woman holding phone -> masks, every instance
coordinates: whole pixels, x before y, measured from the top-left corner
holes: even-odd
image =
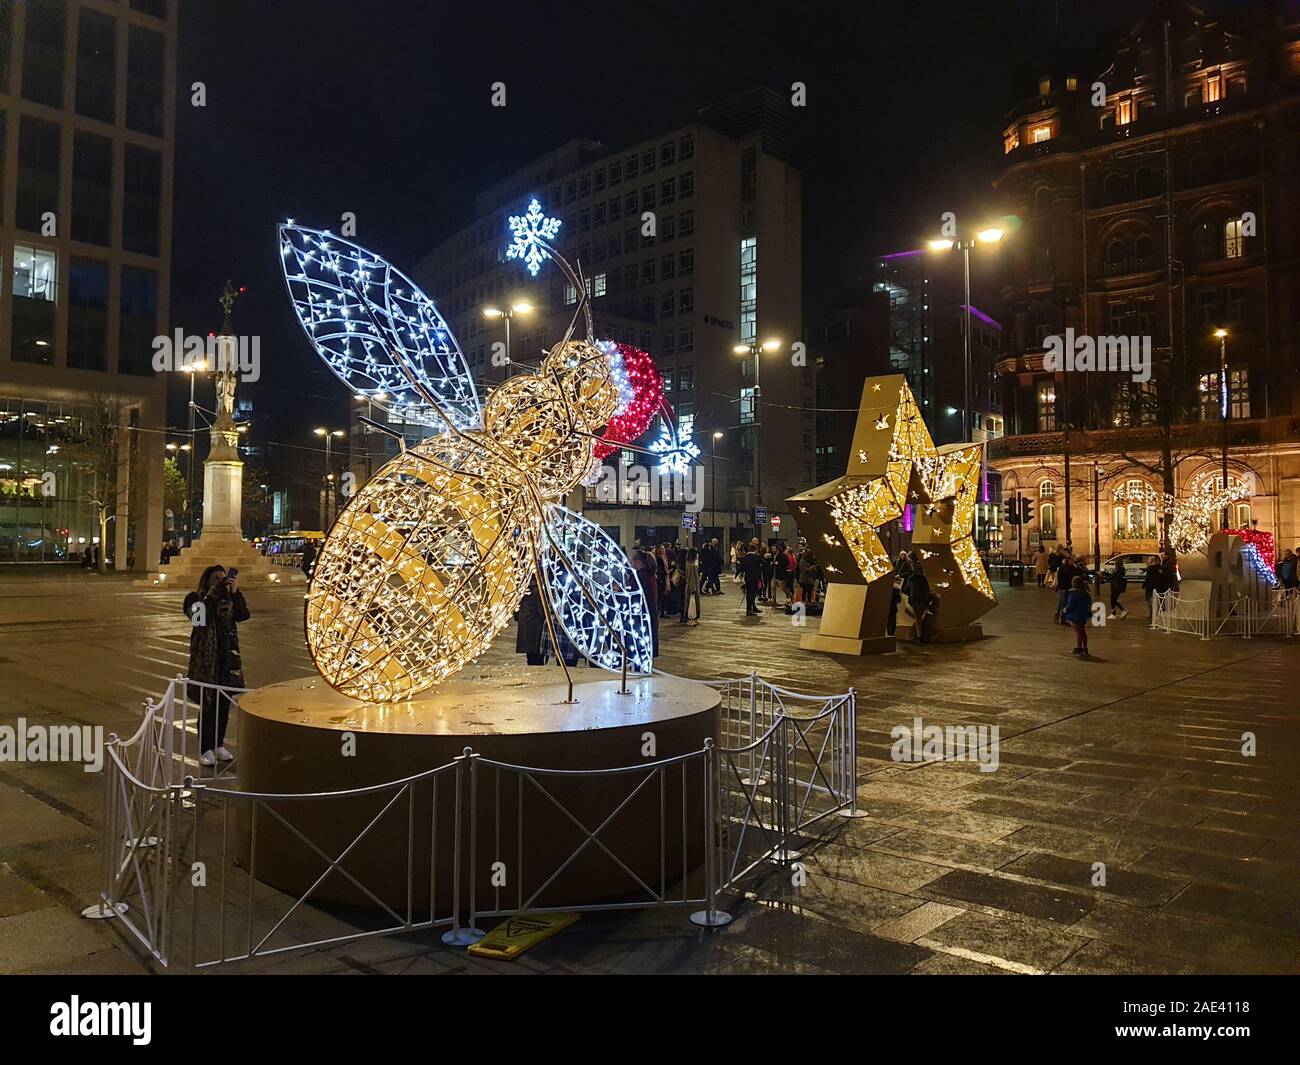
[[[221,565],[211,565],[204,570],[195,589],[184,599],[183,610],[191,624],[188,678],[208,684],[239,688],[245,687],[239,645],[237,625],[251,616],[242,592],[238,591],[238,570],[233,568],[229,572]],[[200,764],[213,767],[218,761],[227,762],[235,757],[223,745],[230,712],[230,695],[204,686],[201,690],[199,727],[200,743]]]

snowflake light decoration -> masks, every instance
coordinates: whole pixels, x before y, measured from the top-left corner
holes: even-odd
[[[692,460],[699,458],[701,452],[698,446],[688,439],[683,443],[678,440],[675,427],[671,429],[665,427],[659,438],[650,445],[650,450],[660,457],[659,466],[677,474],[686,474],[690,469]]]
[[[562,223],[560,219],[545,216],[538,200],[534,197],[530,202],[526,213],[521,216],[510,216],[507,220],[512,233],[512,242],[507,251],[507,259],[522,259],[532,276],[536,276],[542,264],[550,255],[548,244],[558,233]]]

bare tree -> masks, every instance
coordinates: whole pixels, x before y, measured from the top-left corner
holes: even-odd
[[[73,460],[87,477],[88,484],[83,493],[83,499],[95,509],[99,532],[99,573],[106,573],[108,557],[108,526],[110,518],[116,511],[121,462],[120,450],[124,434],[130,431],[122,416],[126,405],[114,397],[95,393],[90,397],[81,420],[80,431],[71,446]]]

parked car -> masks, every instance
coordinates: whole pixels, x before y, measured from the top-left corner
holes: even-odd
[[[1112,556],[1102,563],[1101,571],[1104,579],[1108,579],[1118,565],[1122,565],[1126,577],[1130,583],[1141,583],[1145,576],[1147,565],[1152,553],[1126,553]]]

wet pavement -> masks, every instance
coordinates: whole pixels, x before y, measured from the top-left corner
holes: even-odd
[[[1300,639],[1199,640],[1151,632],[1134,613],[1091,632],[1092,660],[1074,658],[1072,633],[1051,623],[1052,592],[997,586],[1002,603],[984,619],[985,640],[958,646],[902,646],[895,655],[857,659],[802,652],[797,628],[782,614],[747,619],[739,592],[728,582],[723,598],[705,598],[702,625],[663,620],[661,668],[684,677],[715,677],[750,672],[804,692],[858,691],[859,803],[869,817],[837,822],[804,850],[805,883],[794,887],[789,870],[774,871],[727,905],[736,920],[723,932],[703,933],[679,910],[587,916],[513,963],[486,961],[443,946],[430,934],[369,940],[237,966],[279,972],[1194,973],[1300,973],[1297,885],[1300,881],[1300,784],[1294,771],[1300,747]],[[0,572],[0,723],[89,724],[124,733],[138,724],[141,702],[185,667],[189,631],[176,593],[133,588],[126,580],[74,572],[55,574]],[[0,763],[0,971],[140,973],[158,968],[106,924],[78,918],[97,890],[103,779],[74,765]],[[298,587],[249,591],[253,620],[240,627],[246,675],[253,685],[309,674]],[[925,726],[998,726],[997,769],[985,773],[975,761],[899,762],[891,758],[891,730],[920,718]],[[524,671],[509,635],[471,669],[492,674]],[[338,916],[311,911],[306,918],[315,931],[344,929]],[[1254,735],[1254,754],[1242,754],[1245,734]]]

